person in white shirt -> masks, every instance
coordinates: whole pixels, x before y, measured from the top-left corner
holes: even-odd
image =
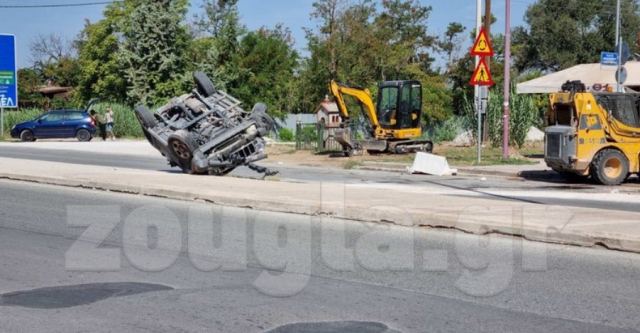
[[[111,107],[108,107],[105,116],[106,128],[107,138],[112,140],[115,141],[115,136],[113,131],[114,129],[114,115],[113,111]]]

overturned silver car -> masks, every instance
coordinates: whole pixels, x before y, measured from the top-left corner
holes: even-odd
[[[267,157],[265,150],[266,143],[264,137],[273,129],[274,123],[272,118],[267,114],[266,105],[259,103],[254,106],[252,111],[248,112],[241,108],[241,102],[224,92],[217,90],[210,79],[202,72],[195,72],[193,76],[196,87],[191,93],[173,99],[167,104],[153,113],[143,106],[138,106],[135,110],[136,115],[149,142],[167,158],[171,166],[180,167],[185,173],[223,176],[240,166],[247,166],[258,172],[271,175],[276,173],[268,169],[253,164]]]

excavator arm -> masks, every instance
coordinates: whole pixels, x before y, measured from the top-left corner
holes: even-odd
[[[344,95],[351,96],[355,98],[363,106],[363,110],[366,114],[365,115],[371,123],[372,127],[374,131],[380,127],[380,126],[372,96],[368,89],[350,87],[336,82],[337,81],[331,81],[330,86],[330,90],[334,98],[343,119],[346,120],[350,119],[350,115],[344,99]]]

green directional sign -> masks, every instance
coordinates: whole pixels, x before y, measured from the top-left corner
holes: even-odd
[[[15,79],[14,72],[10,71],[0,71],[0,84],[5,85],[14,85],[15,83]]]

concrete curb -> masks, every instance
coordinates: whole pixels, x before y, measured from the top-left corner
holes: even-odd
[[[515,177],[522,177],[522,171],[517,172],[513,172],[494,170],[482,170],[470,168],[466,168],[452,167],[458,170],[458,175],[473,175],[486,176]],[[406,173],[409,166],[404,166],[403,168],[397,167],[388,167],[368,165],[364,165],[356,168],[356,169],[361,170],[373,171],[392,172]]]
[[[442,212],[436,213],[417,209],[403,212],[409,217],[409,222],[394,220],[398,216],[384,208],[373,208],[349,204],[337,213],[328,208],[322,208],[320,204],[309,204],[309,200],[302,199],[283,202],[264,196],[258,200],[221,195],[200,195],[183,190],[169,189],[151,186],[134,186],[87,180],[77,180],[55,177],[24,175],[8,173],[0,173],[0,179],[4,179],[60,186],[91,189],[188,201],[203,201],[221,205],[284,213],[290,213],[314,216],[328,216],[350,220],[379,223],[389,223],[402,226],[415,227],[442,228],[455,230],[478,235],[498,234],[519,237],[532,241],[589,247],[603,246],[609,249],[640,253],[640,238],[625,233],[591,232],[583,230],[578,227],[564,226],[560,228],[534,224],[518,225],[502,222],[497,219],[483,219],[466,216],[462,218],[458,212]],[[420,221],[414,224],[410,221]]]

